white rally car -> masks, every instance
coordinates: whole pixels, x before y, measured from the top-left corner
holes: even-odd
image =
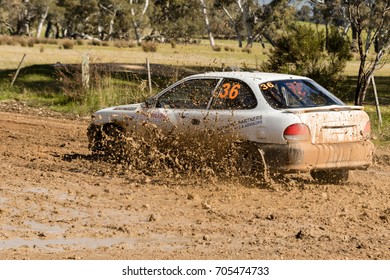
[[[252,72],[213,72],[190,76],[177,82],[144,103],[118,106],[100,110],[93,114],[91,123],[88,129],[89,146],[93,153],[106,149],[104,137],[120,135],[140,135],[146,138],[145,124],[151,124],[167,135],[177,134],[184,135],[181,140],[212,133],[222,139],[227,139],[244,145],[247,152],[242,158],[242,165],[251,166],[249,161],[260,162],[272,172],[309,172],[314,179],[332,183],[348,180],[349,169],[365,169],[371,164],[374,150],[373,145],[369,139],[371,130],[369,118],[362,107],[346,105],[328,91],[312,80],[306,77],[283,74]]]

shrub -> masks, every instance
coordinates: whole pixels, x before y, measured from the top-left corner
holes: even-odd
[[[47,44],[54,45],[58,44],[58,40],[56,39],[48,39],[47,42]]]
[[[28,40],[27,43],[28,47],[34,47],[35,42],[36,41],[32,38]]]
[[[159,45],[155,42],[151,41],[146,41],[148,42],[143,42],[142,45],[142,50],[145,52],[156,52],[157,50],[157,45]]]
[[[73,41],[69,40],[65,40],[62,44],[63,49],[73,49],[74,45]]]
[[[130,41],[129,43],[128,41],[128,46],[129,48],[133,48],[139,45],[137,43],[136,41]]]
[[[80,46],[84,45],[84,40],[80,38],[76,40],[76,45]]]
[[[94,39],[96,38],[92,39],[92,42],[91,42],[93,46],[102,46],[102,41],[98,39]]]
[[[328,47],[326,51],[325,36],[324,32],[318,32],[307,26],[295,25],[288,26],[287,33],[275,41],[275,47],[271,50],[267,61],[263,63],[261,67],[263,71],[288,73],[307,76],[315,80],[335,93],[343,91],[345,86],[344,79],[341,74],[344,70],[347,61],[351,59],[349,48],[350,45],[349,40],[340,35],[337,31],[331,31],[329,38],[329,42],[334,41]]]
[[[129,46],[129,43],[127,41],[123,40],[117,40],[115,41],[114,42],[114,46],[118,48],[125,48]]]
[[[19,39],[21,38],[16,37],[6,36],[5,39],[5,44],[11,46],[15,46],[19,43]]]
[[[247,47],[246,47],[242,49],[242,52],[247,52],[245,53],[251,54],[252,53],[252,49]]]
[[[222,47],[218,45],[214,45],[216,46],[212,46],[212,50],[218,52],[220,52],[222,49]]]
[[[19,41],[20,46],[25,47],[27,46],[27,41],[21,38],[17,41]]]

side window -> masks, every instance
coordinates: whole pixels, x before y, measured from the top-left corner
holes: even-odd
[[[214,100],[212,105],[212,109],[223,110],[239,110],[252,109],[257,106],[257,100],[254,94],[248,85],[241,81],[232,79],[224,79],[214,96]]]
[[[177,109],[207,109],[207,107],[213,92],[219,80],[213,79],[195,79],[193,80],[189,80],[179,84],[168,91],[158,98],[157,103],[157,108]]]

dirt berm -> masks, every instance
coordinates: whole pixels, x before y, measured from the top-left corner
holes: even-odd
[[[390,259],[390,149],[376,148],[375,163],[366,171],[353,171],[349,182],[342,185],[318,185],[306,175],[300,175],[270,188],[260,188],[241,184],[236,180],[224,180],[217,177],[186,176],[169,176],[164,172],[146,175],[123,164],[116,164],[94,158],[87,149],[86,129],[88,125],[88,119],[74,119],[48,111],[29,108],[22,103],[12,102],[1,102],[0,110],[0,259]]]

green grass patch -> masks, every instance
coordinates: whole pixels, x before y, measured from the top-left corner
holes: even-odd
[[[382,105],[390,105],[390,75],[388,76],[379,76],[375,77],[375,82],[378,96],[379,104]],[[357,76],[348,76],[346,82],[348,86],[347,91],[339,94],[338,97],[342,99],[345,102],[350,103],[354,103],[354,97],[356,89],[357,83]],[[375,105],[375,97],[373,87],[371,83],[366,94],[365,104],[370,105]]]
[[[380,108],[382,119],[382,125],[380,126],[379,122],[379,118],[376,109],[376,107],[371,105],[367,105],[366,107],[365,105],[365,110],[368,114],[370,116],[372,132],[372,139],[375,145],[384,146],[389,146],[390,144],[390,106],[380,106]]]

